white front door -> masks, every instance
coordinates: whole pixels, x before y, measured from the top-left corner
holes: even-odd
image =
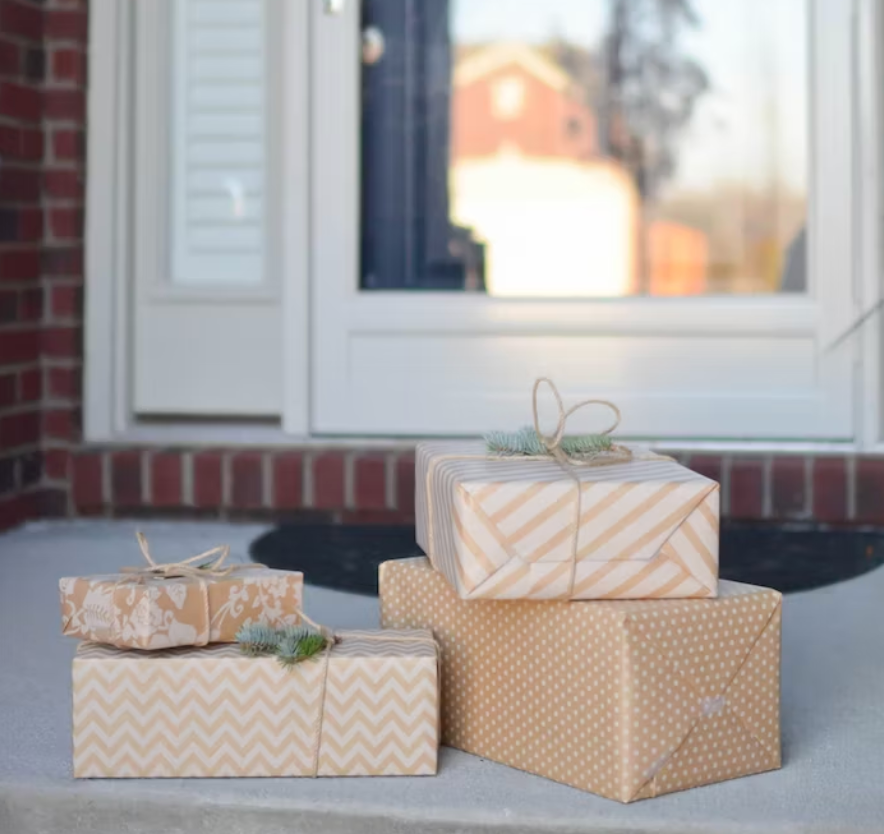
[[[312,6],[312,431],[322,434],[457,435],[511,427],[530,420],[530,387],[536,376],[551,376],[568,396],[613,399],[623,411],[622,435],[662,439],[847,440],[854,436],[855,339],[832,345],[853,320],[855,186],[852,3],[847,0],[545,0],[353,0]]]
[[[134,192],[137,196],[134,225],[135,272],[132,394],[134,412],[140,416],[280,417],[283,411],[283,336],[281,299],[285,275],[279,259],[279,181],[286,162],[279,146],[281,101],[287,88],[278,59],[279,4],[262,0],[165,0],[135,3],[137,42]]]

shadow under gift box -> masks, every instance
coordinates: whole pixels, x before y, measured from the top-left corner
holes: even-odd
[[[779,702],[781,594],[769,589],[722,581],[719,598],[702,600],[584,601],[507,601],[461,600],[425,558],[390,561],[380,565],[381,624],[386,628],[423,628],[432,630],[442,653],[442,743],[489,759],[625,803],[781,767]]]
[[[73,765],[76,778],[432,775],[437,769],[439,699],[437,650],[430,633],[419,629],[391,632],[343,632],[330,652],[285,668],[273,657],[245,658],[236,644],[144,652],[91,643],[82,643],[73,662]]]
[[[418,544],[463,599],[551,599],[712,598],[717,592],[719,540],[719,484],[664,457],[636,452],[633,460],[612,464],[563,466],[551,459],[488,456],[481,441],[433,441],[418,444],[416,452],[416,531]]]

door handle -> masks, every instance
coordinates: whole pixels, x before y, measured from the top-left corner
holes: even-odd
[[[345,6],[345,0],[323,0],[323,9],[325,14],[331,16],[338,16],[343,13]]]
[[[376,64],[380,61],[384,54],[386,46],[385,39],[382,31],[377,26],[369,26],[362,31],[362,60],[365,65],[372,65]]]

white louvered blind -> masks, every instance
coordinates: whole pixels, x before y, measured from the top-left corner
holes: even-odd
[[[172,170],[170,228],[173,282],[178,285],[255,286],[264,279],[267,116],[265,52],[266,28],[264,0],[173,0],[173,42],[171,146]]]

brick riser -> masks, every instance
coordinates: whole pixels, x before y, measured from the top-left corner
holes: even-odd
[[[172,516],[279,519],[298,516],[331,522],[412,524],[414,509],[414,460],[411,451],[273,450],[67,450],[50,448],[43,454],[46,479],[41,500],[42,514],[81,516]],[[783,456],[724,456],[676,454],[688,466],[722,483],[722,512],[725,517],[737,519],[808,520],[835,523],[884,524],[884,460],[866,458]]]

